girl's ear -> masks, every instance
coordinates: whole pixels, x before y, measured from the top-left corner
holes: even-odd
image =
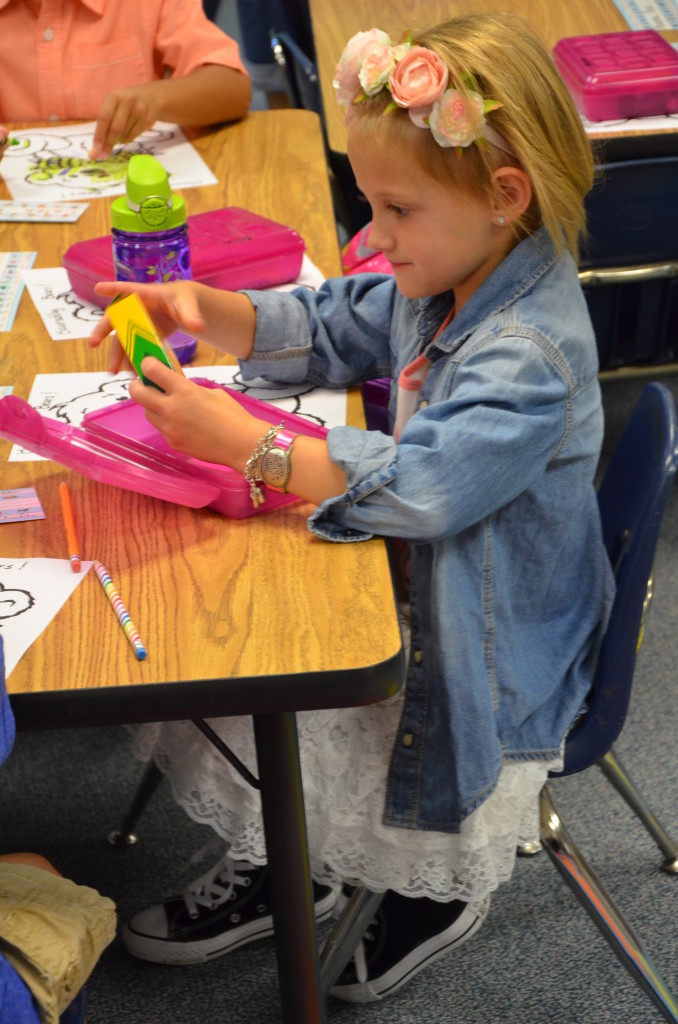
[[[511,223],[521,217],[528,209],[532,201],[532,188],[530,180],[527,174],[523,169],[508,165],[499,168],[492,174],[492,181],[494,188],[494,194],[491,202],[493,214],[501,224]]]

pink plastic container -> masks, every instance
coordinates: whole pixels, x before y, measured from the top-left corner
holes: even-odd
[[[239,207],[225,207],[217,210],[189,216],[187,220],[191,254],[192,275],[194,280],[222,289],[265,288],[292,282],[299,276],[305,247],[304,239],[293,229]],[[78,296],[96,305],[105,305],[105,301],[95,294],[94,285],[99,281],[115,279],[111,235],[74,243],[65,251],[62,262],[67,271],[71,287]]]
[[[588,120],[597,121],[654,116],[678,113],[678,52],[655,30],[644,30],[562,38],[553,49],[554,60],[580,111]]]
[[[261,485],[266,501],[255,510],[250,499],[250,488],[242,475],[224,466],[200,461],[173,450],[149,423],[141,406],[128,399],[85,415],[81,428],[42,415],[21,398],[11,395],[0,399],[0,435],[46,458],[51,459],[93,480],[194,508],[207,507],[231,518],[241,519],[270,511],[298,500],[293,494],[277,494]],[[283,412],[275,406],[208,380],[193,379],[204,387],[222,387],[254,415],[274,425],[283,421],[289,429],[299,433],[323,438],[328,430],[294,413]]]

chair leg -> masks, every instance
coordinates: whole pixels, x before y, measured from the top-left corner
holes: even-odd
[[[580,901],[619,959],[646,992],[661,1012],[665,1020],[678,1024],[678,1007],[637,936],[623,917],[611,898],[594,874],[571,839],[557,813],[547,786],[540,792],[540,826],[542,842],[545,850],[570,888]]]
[[[669,836],[649,809],[646,803],[612,748],[597,765],[603,773],[639,818],[657,844],[664,857],[662,867],[667,873],[678,874],[678,844]]]
[[[384,897],[384,893],[374,893],[366,889],[356,888],[352,894],[320,954],[321,989],[323,998],[326,998],[330,990],[355,951],[363,935]]]
[[[133,845],[138,840],[133,831],[140,816],[150,798],[163,778],[163,775],[157,767],[155,761],[150,760],[145,770],[140,783],[119,829],[111,831],[108,836],[108,841],[111,845],[124,846]]]

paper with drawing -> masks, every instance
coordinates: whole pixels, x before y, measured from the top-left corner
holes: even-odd
[[[13,133],[20,143],[6,148],[2,164],[2,175],[13,199],[49,201],[80,200],[124,194],[128,162],[133,154],[142,153],[156,157],[166,170],[173,190],[216,184],[216,178],[178,126],[160,121],[132,142],[117,147],[107,160],[93,161],[88,156],[96,123],[89,122],[72,125],[59,125],[17,131]]]
[[[134,376],[132,372],[113,375],[104,371],[85,373],[57,374],[37,374],[27,401],[42,414],[68,424],[79,426],[86,412],[103,408],[128,397],[129,382]],[[346,423],[346,392],[312,387],[298,384],[288,385],[259,381],[244,383],[238,366],[183,367],[188,377],[203,377],[273,403],[284,411],[300,415],[328,428]],[[42,458],[14,444],[8,461],[38,461]]]
[[[0,633],[3,638],[6,676],[10,674],[22,656],[55,616],[87,574],[93,562],[81,562],[81,573],[72,572],[69,560],[35,558],[23,559],[0,558]]]

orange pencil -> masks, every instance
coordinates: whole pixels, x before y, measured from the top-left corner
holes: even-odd
[[[63,517],[68,543],[70,563],[73,572],[81,572],[79,548],[68,486],[65,482],[61,482],[59,486],[59,492]]]

